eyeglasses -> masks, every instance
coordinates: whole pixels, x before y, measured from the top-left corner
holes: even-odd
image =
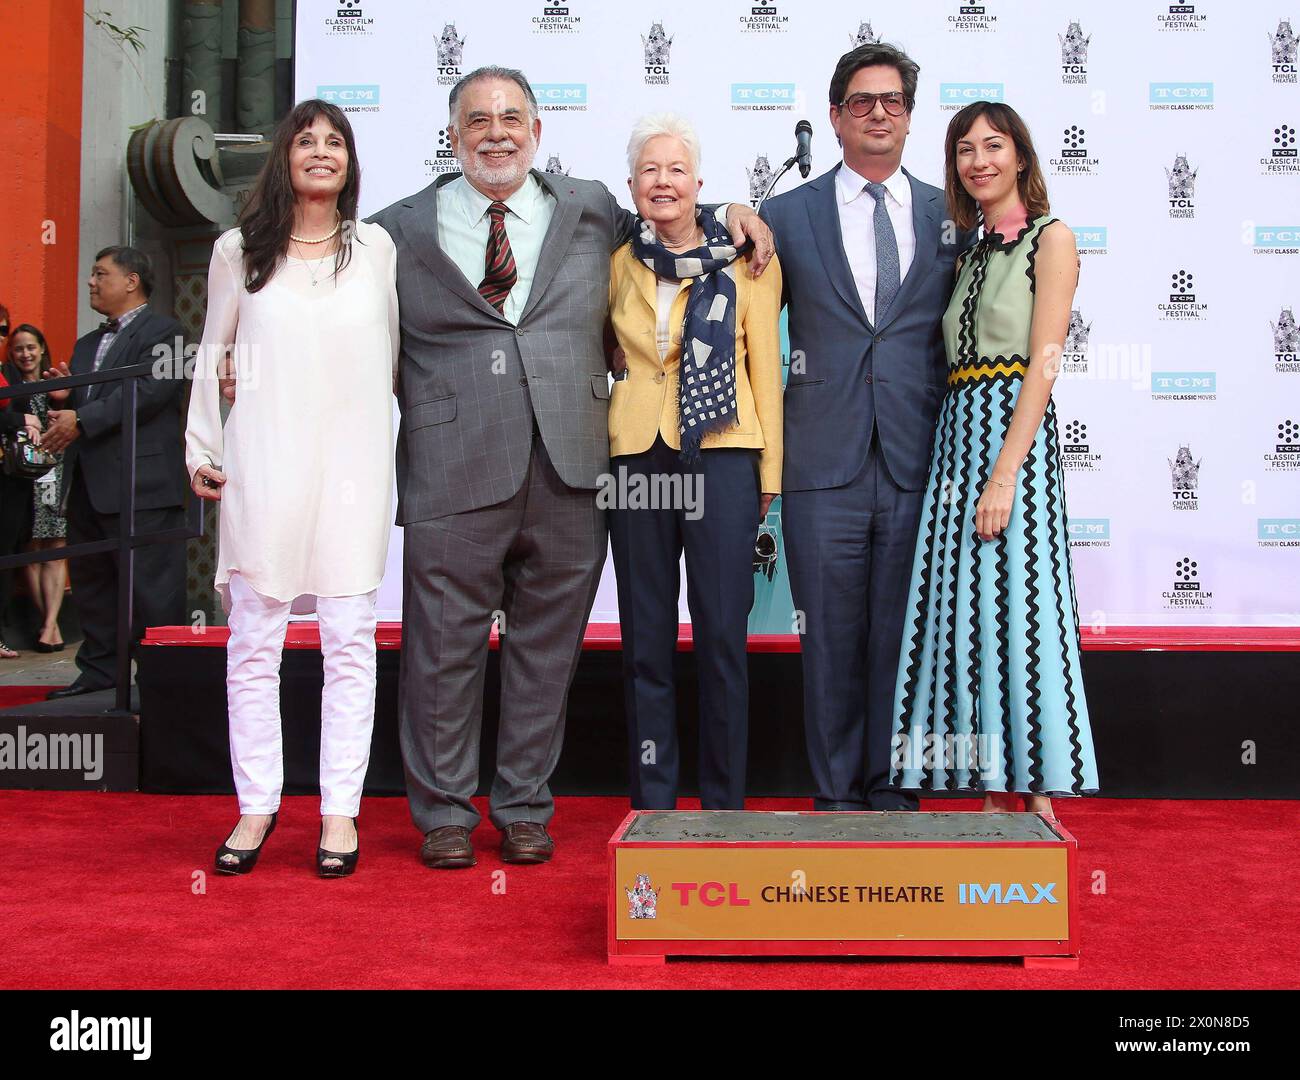
[[[839,104],[839,108],[847,108],[851,115],[860,118],[868,116],[874,109],[878,100],[887,114],[895,116],[901,115],[906,111],[907,103],[903,94],[898,92],[888,92],[882,94],[862,93],[854,94]]]

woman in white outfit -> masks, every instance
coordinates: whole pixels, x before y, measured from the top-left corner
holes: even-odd
[[[316,862],[321,876],[347,876],[355,867],[359,848],[355,824],[369,757],[375,698],[375,600],[386,559],[392,516],[392,394],[399,338],[393,241],[380,226],[356,221],[360,171],[351,127],[341,110],[317,99],[298,104],[276,129],[272,151],[237,227],[218,239],[210,267],[207,318],[193,385],[187,432],[187,464],[196,495],[221,502],[217,587],[229,614],[228,697],[231,755],[241,819],[215,856],[217,872],[249,873],[276,823],[283,780],[278,674],[289,614],[318,611],[324,664],[320,765],[322,829]],[[238,389],[223,431],[218,377],[234,369]]]

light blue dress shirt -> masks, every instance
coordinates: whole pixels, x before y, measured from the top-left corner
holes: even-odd
[[[475,289],[483,279],[490,228],[488,209],[493,201],[473,187],[462,174],[438,190],[438,240],[442,249]],[[505,227],[517,269],[517,280],[505,302],[503,314],[512,324],[517,324],[529,297],[541,249],[555,209],[555,199],[531,172],[522,185],[505,203],[509,211],[505,217]]]

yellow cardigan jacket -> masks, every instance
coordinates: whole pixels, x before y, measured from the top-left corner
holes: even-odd
[[[678,375],[681,351],[680,334],[691,279],[682,281],[668,321],[674,332],[667,355],[661,363],[656,341],[657,281],[655,273],[635,258],[630,241],[611,256],[610,314],[613,330],[626,356],[626,375],[613,383],[608,418],[611,456],[641,453],[651,448],[658,433],[671,448],[680,449],[678,394]],[[782,289],[781,269],[775,256],[757,281],[749,276],[748,266],[737,265],[736,360],[736,391],[739,425],[705,437],[701,449],[723,447],[759,449],[760,492],[779,495],[782,470],[782,364],[779,329]]]

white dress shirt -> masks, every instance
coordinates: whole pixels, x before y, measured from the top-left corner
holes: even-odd
[[[836,176],[837,205],[844,248],[863,308],[872,324],[876,324],[875,301],[877,266],[874,221],[876,199],[865,190],[868,181],[843,162]],[[895,234],[899,259],[900,285],[906,277],[915,253],[915,237],[912,213],[912,193],[909,180],[900,168],[882,182],[886,189],[886,208]]]
[[[438,190],[437,199],[438,240],[443,251],[457,266],[476,289],[484,276],[490,229],[489,207],[493,200],[482,194],[461,175]],[[555,199],[530,172],[521,187],[504,202],[508,210],[504,223],[517,271],[517,280],[505,302],[503,315],[516,325],[529,297],[541,249],[554,212]]]

